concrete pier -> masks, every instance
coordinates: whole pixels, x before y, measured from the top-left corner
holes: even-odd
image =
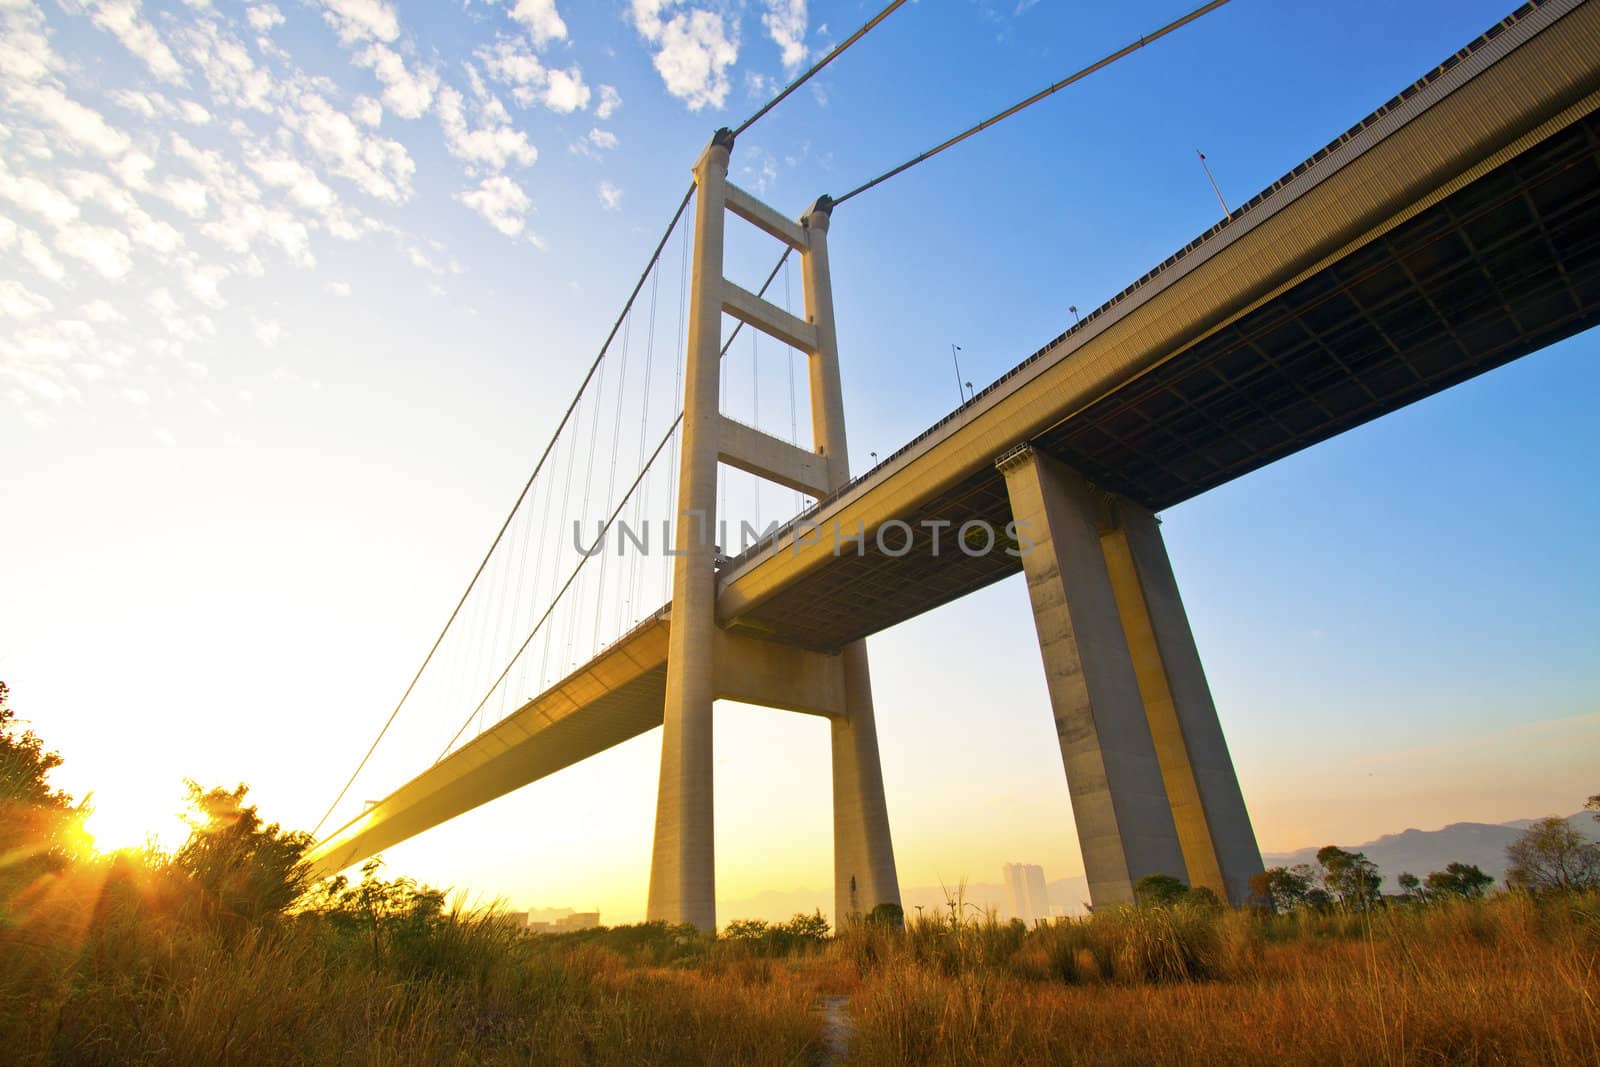
[[[1193,885],[1209,885],[1223,900],[1242,905],[1251,898],[1250,879],[1264,870],[1260,852],[1204,671],[1159,528],[1159,522],[1149,510],[1125,500],[1116,501],[1117,543],[1126,545],[1149,630],[1150,665],[1140,671],[1159,680],[1176,721],[1159,732],[1151,715],[1153,733],[1170,735],[1172,743],[1158,748]],[[1180,792],[1187,798],[1187,809],[1182,815],[1176,799]],[[1103,538],[1110,561],[1112,538]],[[1133,611],[1123,611],[1125,628]],[[1151,697],[1146,697],[1147,712],[1152,709]],[[1168,775],[1169,753],[1174,773]]]
[[[1134,883],[1148,874],[1166,874],[1209,887],[1225,900],[1232,896],[1214,842],[1218,828],[1208,817],[1192,750],[1201,754],[1210,787],[1220,787],[1212,744],[1222,744],[1213,706],[1195,707],[1194,678],[1184,673],[1180,686],[1197,726],[1208,710],[1213,730],[1190,743],[1176,705],[1170,667],[1162,658],[1163,648],[1189,635],[1185,618],[1171,609],[1176,595],[1169,568],[1161,586],[1153,553],[1161,547],[1153,516],[1118,509],[1122,503],[1096,491],[1067,466],[1026,446],[999,460],[1019,532],[1026,540],[1022,558],[1092,900],[1095,905],[1132,903]],[[1219,828],[1230,833],[1228,854],[1247,883],[1248,854],[1261,869],[1246,818],[1241,841],[1236,819]],[[1199,661],[1189,637],[1190,658],[1172,657],[1184,672],[1199,672]],[[1144,572],[1152,572],[1147,593]]]
[[[1148,874],[1167,874],[1187,880],[1187,871],[1100,541],[1098,510],[1091,488],[1069,468],[1029,447],[1000,462],[1018,530],[1034,542],[1022,557],[1092,902],[1097,905],[1133,902],[1133,884]]]

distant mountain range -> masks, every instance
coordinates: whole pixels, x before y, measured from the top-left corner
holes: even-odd
[[[1340,844],[1346,850],[1362,852],[1381,869],[1385,892],[1397,892],[1396,876],[1407,871],[1422,877],[1455,861],[1475,865],[1501,882],[1506,868],[1505,849],[1536,819],[1521,819],[1499,824],[1460,822],[1435,830],[1409,829],[1360,844]],[[809,913],[820,908],[824,915],[832,913],[832,889],[797,889],[785,891],[769,891],[750,897],[717,901],[718,919],[754,918],[780,922],[798,912]],[[1085,914],[1089,895],[1085,877],[1073,876],[1047,882],[1047,894],[1053,907],[1068,915]],[[964,901],[980,911],[991,909],[1003,920],[1011,917],[1007,888],[1000,882],[970,882],[965,886]],[[907,914],[914,913],[919,905],[927,912],[942,914],[947,910],[947,893],[954,895],[958,888],[953,882],[947,886],[902,887],[902,897]],[[1293,851],[1263,854],[1266,867],[1314,863],[1318,845]],[[1600,823],[1587,811],[1568,816],[1568,823],[1591,840],[1600,841]]]
[[[1519,837],[1537,819],[1520,819],[1500,824],[1464,822],[1429,831],[1410,829],[1360,844],[1339,846],[1351,851],[1363,852],[1378,867],[1385,880],[1385,892],[1398,889],[1394,880],[1403,871],[1422,877],[1453,862],[1473,864],[1499,881],[1503,879],[1506,867],[1505,847]],[[1263,854],[1266,866],[1291,866],[1302,863],[1314,864],[1318,846],[1281,853]],[[1569,825],[1592,840],[1600,841],[1600,825],[1588,811],[1566,817]]]

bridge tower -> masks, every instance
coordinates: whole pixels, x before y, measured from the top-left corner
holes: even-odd
[[[835,923],[900,899],[882,781],[865,642],[859,640],[832,654],[800,649],[720,627],[717,622],[716,487],[720,462],[821,499],[850,480],[826,238],[832,202],[823,196],[795,223],[727,180],[733,133],[720,129],[694,166],[697,189],[683,420],[661,766],[647,918],[715,929],[713,766],[713,701],[722,698],[827,716],[831,725],[835,859]],[[724,313],[808,355],[814,451],[805,450],[722,416],[720,402],[721,322]],[[800,319],[727,280],[723,273],[725,214],[736,215],[801,254],[806,319]]]

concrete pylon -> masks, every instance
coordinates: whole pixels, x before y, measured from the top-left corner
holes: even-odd
[[[677,514],[674,522],[676,559],[674,568],[662,752],[647,918],[715,930],[713,743],[715,589],[715,508],[720,405],[720,345],[726,179],[733,137],[726,129],[718,131],[694,167],[697,195]]]
[[[733,134],[720,129],[696,165],[697,197],[673,587],[661,769],[647,917],[711,930],[716,927],[712,769],[713,701],[719,697],[824,715],[831,720],[835,843],[835,922],[900,899],[883,788],[865,643],[857,641],[834,655],[777,645],[717,626],[715,552],[717,466],[721,461],[815,496],[823,496],[848,482],[849,469],[826,243],[831,201],[822,197],[797,225],[726,180]],[[722,417],[719,394],[721,321],[724,312],[808,354],[815,451],[808,451]],[[801,253],[807,315],[803,322],[723,277],[724,211],[735,213]]]
[[[835,925],[842,924],[848,916],[869,914],[879,904],[901,904],[881,772],[866,644],[860,639],[841,650],[844,674],[845,704],[843,714],[833,718],[831,728],[835,853]],[[826,196],[815,203],[802,220],[809,240],[801,265],[808,320],[817,330],[817,345],[809,360],[814,447],[824,460],[830,490],[842,487],[849,479],[849,463],[827,246],[832,203]]]
[[[1142,691],[1147,677],[1155,684],[1144,695],[1192,885],[1208,885],[1224,900],[1243,905],[1251,899],[1250,880],[1264,869],[1259,848],[1156,517],[1148,510],[1122,498],[1115,502],[1116,529],[1101,539],[1109,562],[1125,542],[1129,569],[1137,583],[1135,600],[1123,607],[1124,594],[1119,592],[1119,607],[1140,674]],[[1148,636],[1135,641],[1134,627],[1147,628]],[[1172,716],[1158,728],[1158,718]],[[1133,583],[1122,583],[1133,594]]]
[[[999,459],[1020,536],[1027,539],[1022,557],[1093,904],[1133,903],[1133,884],[1148,874],[1167,874],[1210,889],[1221,899],[1243,904],[1249,895],[1249,879],[1262,869],[1260,856],[1155,518],[1147,509],[1095,491],[1069,467],[1024,445]]]

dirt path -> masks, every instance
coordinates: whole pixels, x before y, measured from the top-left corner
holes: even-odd
[[[828,995],[818,997],[817,1008],[823,1015],[823,1046],[824,1056],[822,1063],[831,1067],[844,1063],[854,1028],[848,1014],[848,997],[839,995]]]

